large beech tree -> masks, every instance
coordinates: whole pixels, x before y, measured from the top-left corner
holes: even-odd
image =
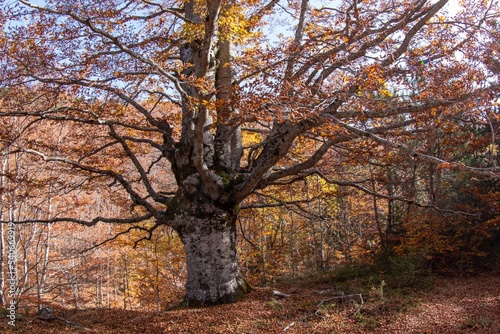
[[[49,0],[43,1],[1,0],[0,65],[0,108],[2,157],[24,155],[39,164],[41,179],[51,184],[51,194],[58,188],[58,200],[71,207],[70,197],[88,196],[97,191],[118,203],[127,202],[130,210],[117,216],[85,216],[75,207],[52,213],[46,220],[19,214],[16,222],[74,222],[91,226],[97,223],[123,223],[144,230],[146,239],[160,225],[170,225],[179,235],[185,247],[187,263],[186,301],[189,305],[232,302],[245,293],[245,282],[239,277],[236,247],[236,222],[242,201],[270,185],[288,184],[315,173],[329,182],[363,188],[361,179],[335,179],[319,166],[324,159],[337,155],[373,154],[380,147],[406,158],[447,168],[459,168],[473,172],[478,177],[498,177],[498,166],[469,166],[448,162],[419,150],[413,143],[421,143],[428,131],[451,134],[458,125],[491,120],[490,109],[496,97],[498,65],[495,41],[497,8],[493,1],[466,1],[467,8],[447,6],[448,0],[363,1],[255,0]],[[44,183],[16,181],[30,194],[32,186],[43,193]],[[47,178],[42,170],[58,171],[57,177]]]

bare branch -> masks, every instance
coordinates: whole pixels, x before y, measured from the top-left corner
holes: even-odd
[[[157,211],[153,206],[139,195],[133,188],[130,182],[122,175],[113,171],[100,169],[94,167],[88,166],[83,164],[66,158],[49,156],[41,152],[31,149],[26,148],[22,148],[18,151],[33,154],[40,157],[46,161],[63,163],[79,169],[90,173],[109,177],[118,182],[122,187],[129,195],[133,203],[142,206],[151,213],[153,213]]]
[[[409,45],[411,41],[418,32],[434,15],[448,3],[448,0],[440,0],[431,6],[431,8],[427,11],[426,15],[417,22],[409,31],[406,35],[405,38],[398,49],[393,53],[391,57],[387,58],[383,65],[387,65],[391,62],[399,58],[407,50]]]
[[[145,186],[148,193],[154,200],[160,203],[168,204],[169,200],[156,192],[151,184],[145,171],[135,154],[132,151],[129,146],[126,142],[126,140],[117,134],[113,126],[109,126],[110,131],[110,135],[118,141],[121,145],[127,155],[132,162],[139,174],[142,182]]]
[[[405,145],[402,143],[383,138],[375,133],[373,130],[363,130],[349,125],[337,119],[333,118],[337,124],[338,123],[348,130],[361,136],[367,137],[387,147],[404,151],[411,157],[414,159],[418,158],[422,160],[430,163],[448,168],[452,168],[456,170],[465,170],[473,174],[484,176],[495,179],[500,179],[500,167],[475,167],[467,166],[461,163],[450,162],[418,151]]]
[[[474,213],[467,212],[454,210],[444,209],[437,206],[433,204],[424,204],[420,203],[413,199],[406,198],[397,196],[391,196],[379,193],[371,190],[361,185],[357,182],[347,181],[341,181],[333,179],[327,176],[319,170],[314,169],[314,170],[307,171],[307,175],[317,175],[330,184],[334,184],[340,186],[347,187],[351,187],[359,190],[367,194],[378,198],[382,198],[387,200],[398,201],[424,208],[429,208],[445,213],[450,213],[463,215],[477,217],[480,215],[480,212]]]
[[[78,219],[70,217],[56,217],[49,219],[33,219],[17,220],[13,222],[16,224],[20,224],[37,223],[46,224],[63,222],[76,223],[82,225],[89,226],[93,226],[98,223],[126,224],[130,224],[142,222],[152,218],[154,216],[151,212],[142,216],[123,218],[96,217],[90,221]],[[11,221],[0,221],[0,223],[6,224],[11,223]]]
[[[132,226],[127,229],[127,230],[117,233],[112,237],[105,240],[81,251],[79,252],[81,253],[85,253],[92,250],[100,247],[110,242],[115,240],[120,237],[120,236],[125,235],[135,230],[137,230],[148,233],[147,234],[147,236],[141,238],[135,241],[133,247],[136,248],[139,243],[144,240],[151,240],[152,235],[155,230],[160,226],[163,224],[157,223],[153,226],[154,227],[148,228],[140,226]]]

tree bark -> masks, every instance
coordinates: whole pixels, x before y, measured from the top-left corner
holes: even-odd
[[[194,215],[184,214],[176,218],[181,222],[178,232],[184,245],[187,267],[187,277],[185,301],[186,306],[199,306],[233,302],[239,299],[248,291],[248,287],[239,274],[237,256],[236,231],[236,221],[237,213],[224,209],[218,208],[212,204],[205,204],[203,213]]]

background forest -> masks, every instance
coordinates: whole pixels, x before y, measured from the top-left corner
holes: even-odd
[[[497,268],[500,249],[500,188],[497,179],[472,177],[468,172],[422,163],[416,159],[404,160],[381,146],[365,145],[364,150],[348,156],[332,154],[322,161],[320,168],[337,179],[345,176],[332,174],[339,170],[346,175],[355,175],[361,182],[342,185],[327,184],[324,179],[313,175],[297,183],[268,189],[253,196],[242,205],[242,213],[238,221],[238,250],[240,258],[240,269],[251,285],[262,286],[283,279],[327,274],[354,265],[364,268],[376,267],[378,271],[386,271],[393,287],[414,285],[430,274],[461,275]],[[149,310],[161,310],[178,302],[182,297],[186,271],[182,244],[174,231],[165,226],[149,236],[144,229],[103,223],[90,227],[60,223],[41,224],[31,223],[16,226],[19,282],[16,298],[21,310],[57,304],[78,309],[100,307]],[[75,195],[70,203],[61,201],[52,189],[57,189],[60,180],[57,171],[39,171],[36,162],[21,153],[3,157],[0,183],[2,215],[21,220],[25,217],[42,217],[58,210],[73,210],[83,217],[110,214],[115,215],[128,208],[121,205],[119,197],[107,203],[100,194],[83,189]],[[472,125],[459,124],[449,133],[438,132],[416,144],[431,153],[449,161],[495,166],[500,163],[497,149],[499,123],[497,109],[491,108],[490,123]],[[2,304],[6,302],[7,289],[7,225],[0,225],[2,264],[0,280]],[[50,128],[35,140],[43,140],[43,136],[63,136],[65,131],[76,129]],[[431,204],[418,206],[417,201]]]

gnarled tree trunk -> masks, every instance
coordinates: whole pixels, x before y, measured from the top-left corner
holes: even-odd
[[[177,230],[184,245],[187,267],[187,277],[185,303],[189,306],[195,306],[234,302],[243,296],[248,289],[246,284],[239,274],[237,255],[236,230],[236,222],[237,213],[224,209],[218,208],[212,204],[205,204],[201,207],[196,207],[192,209],[191,214],[185,213],[181,214],[175,218],[179,223]]]

